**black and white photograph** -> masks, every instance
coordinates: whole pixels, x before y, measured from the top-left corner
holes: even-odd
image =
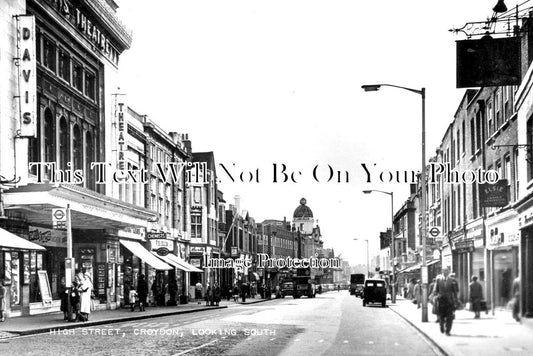
[[[203,356],[382,355],[489,356],[533,354],[533,0],[422,1],[278,0],[0,0],[0,355],[120,355]]]

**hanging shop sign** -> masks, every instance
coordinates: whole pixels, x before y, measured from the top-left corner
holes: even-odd
[[[509,201],[509,189],[508,180],[503,179],[493,184],[479,184],[480,207],[502,207],[508,205]]]
[[[147,232],[146,234],[146,238],[150,240],[153,239],[166,239],[167,235],[165,232]]]
[[[498,86],[519,85],[521,81],[520,43],[518,37],[493,39],[488,35],[479,40],[469,40],[457,41],[457,61],[456,84],[457,88]]]
[[[37,90],[36,81],[36,52],[35,29],[35,16],[17,16],[17,24],[19,56],[17,60],[19,72],[18,70],[20,121],[20,132],[19,136],[24,137],[36,137],[36,124],[37,120],[36,115],[37,106],[36,101],[36,94]]]

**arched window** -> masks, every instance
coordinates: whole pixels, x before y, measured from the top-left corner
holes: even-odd
[[[95,190],[95,178],[94,171],[91,170],[91,163],[95,161],[94,158],[94,144],[91,132],[88,131],[86,134],[86,145],[85,149],[86,159],[86,165],[84,175],[86,178],[86,186],[88,189]]]
[[[44,115],[44,162],[56,162],[55,139],[54,118],[51,109],[47,108]]]
[[[73,128],[73,165],[72,169],[75,170],[79,169],[83,169],[83,154],[82,156],[83,150],[82,137],[80,131],[79,125],[75,124]]]
[[[60,159],[59,164],[59,168],[63,170],[68,169],[67,164],[70,158],[70,154],[69,139],[70,141],[69,132],[69,125],[65,117],[61,117],[60,121],[59,130],[59,157]]]

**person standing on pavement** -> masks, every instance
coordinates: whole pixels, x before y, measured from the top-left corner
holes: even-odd
[[[449,276],[450,272],[446,266],[442,271],[442,274],[437,277],[435,291],[437,298],[437,313],[439,320],[440,329],[441,333],[446,333],[446,335],[450,336],[452,326],[455,315],[458,291],[458,286],[457,281]]]
[[[144,274],[140,274],[138,279],[137,286],[137,296],[139,300],[139,303],[140,311],[145,311],[145,307],[147,302],[148,290],[148,284],[145,278]]]
[[[89,321],[89,315],[91,311],[91,296],[93,285],[90,276],[87,274],[82,274],[80,278],[82,284],[79,286],[80,298],[80,313],[82,321]]]
[[[5,286],[4,285],[4,280],[0,281],[0,321],[3,322],[5,321],[5,317],[4,314],[6,310],[6,296],[7,290]]]
[[[61,302],[60,305],[60,309],[64,314],[64,320],[68,320],[69,319],[68,312],[68,299],[69,295],[68,294],[69,292],[67,287],[66,286],[65,277],[61,277],[61,283],[59,291],[60,293],[60,298]]]
[[[218,284],[219,283],[215,283],[214,292],[214,302],[216,303],[216,307],[217,305],[218,307],[221,300],[221,290]]]
[[[202,288],[203,290],[202,284],[198,281],[195,286],[195,298],[198,304],[201,304],[202,294]]]
[[[513,280],[512,287],[513,303],[512,314],[514,319],[518,322],[520,322],[520,276],[518,276]]]
[[[471,305],[471,311],[473,311],[476,319],[480,318],[481,304],[483,297],[482,285],[478,281],[478,277],[474,275],[471,279],[473,281],[469,285],[469,297]]]
[[[421,281],[419,280],[417,280],[417,282],[415,286],[414,287],[414,297],[413,301],[417,304],[417,308],[420,308],[421,306]]]

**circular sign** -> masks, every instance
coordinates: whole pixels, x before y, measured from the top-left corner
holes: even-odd
[[[65,214],[63,210],[59,209],[56,209],[53,214],[55,219],[59,220],[60,221],[64,219],[65,218]]]
[[[163,247],[156,249],[156,253],[161,256],[165,256],[169,254],[169,250],[167,248]]]
[[[434,237],[436,237],[440,234],[440,230],[436,227],[434,227],[429,230],[429,234]]]

